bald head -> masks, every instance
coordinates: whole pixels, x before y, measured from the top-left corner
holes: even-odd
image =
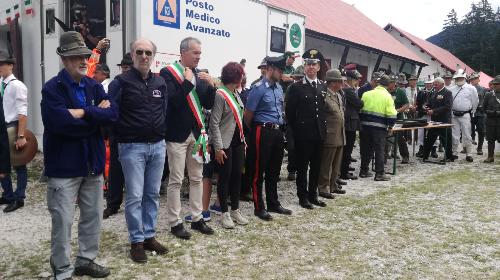
[[[156,53],[156,46],[150,39],[140,38],[131,43],[131,54],[133,62],[133,67],[136,69],[142,74],[143,78],[146,78],[148,74],[153,61],[154,57]]]

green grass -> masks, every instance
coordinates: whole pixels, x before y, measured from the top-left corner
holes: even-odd
[[[300,212],[291,217],[279,217],[270,224],[252,219],[252,223],[245,227],[229,231],[218,229],[214,237],[206,237],[196,234],[190,241],[180,241],[163,231],[158,236],[159,240],[167,245],[170,251],[166,256],[150,256],[147,265],[134,264],[128,257],[128,242],[122,233],[103,230],[99,260],[105,260],[112,271],[111,279],[230,279],[480,279],[500,279],[500,269],[497,265],[500,258],[499,207],[499,191],[500,165],[496,164],[480,172],[465,166],[458,171],[437,172],[418,184],[398,185],[382,189],[366,197],[348,196],[331,201],[327,208]],[[0,263],[0,277],[3,273],[6,278],[34,278],[42,272],[50,270],[48,266],[49,243],[42,243],[40,250],[23,255],[10,246]]]

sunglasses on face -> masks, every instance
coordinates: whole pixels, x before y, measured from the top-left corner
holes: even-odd
[[[136,55],[142,56],[144,54],[149,57],[152,56],[153,52],[149,50],[137,50],[135,51]]]

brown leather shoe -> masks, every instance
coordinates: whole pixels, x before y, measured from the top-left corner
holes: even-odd
[[[149,251],[153,251],[160,255],[166,254],[168,251],[168,249],[157,241],[153,236],[152,238],[146,239],[145,240],[143,245],[144,249],[145,250]]]
[[[147,256],[144,249],[144,244],[143,242],[139,242],[137,243],[131,244],[130,254],[131,258],[134,262],[141,263],[146,263],[147,261]]]

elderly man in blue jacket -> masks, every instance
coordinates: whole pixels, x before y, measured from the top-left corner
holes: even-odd
[[[51,247],[50,263],[56,279],[68,279],[75,275],[86,275],[96,278],[104,278],[110,274],[109,269],[96,264],[94,260],[98,254],[103,205],[103,175],[105,156],[105,147],[100,128],[117,120],[116,107],[108,98],[100,84],[85,76],[87,72],[87,61],[91,54],[79,33],[72,31],[62,33],[57,51],[65,68],[43,86],[41,103],[42,119],[45,127],[43,139],[45,174],[48,178],[47,205],[52,218]],[[76,201],[80,210],[80,216],[78,230],[78,238],[79,248],[74,266],[70,263],[71,243],[71,232]]]

